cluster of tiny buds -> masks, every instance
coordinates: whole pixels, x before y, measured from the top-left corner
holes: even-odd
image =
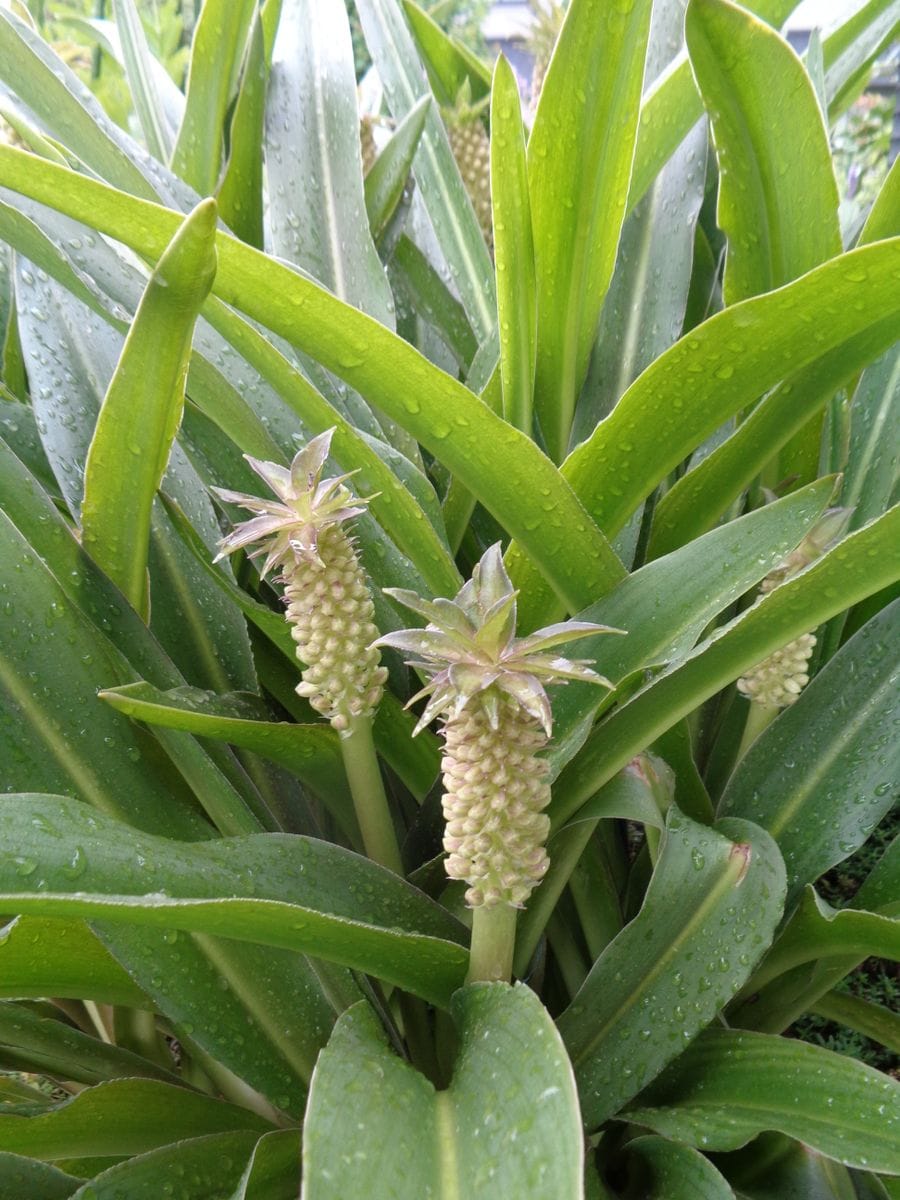
[[[738,690],[751,700],[761,705],[782,708],[793,704],[809,681],[808,666],[816,641],[815,634],[807,633],[776,651],[741,678],[737,684]]]

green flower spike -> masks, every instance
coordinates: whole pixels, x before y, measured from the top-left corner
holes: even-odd
[[[553,625],[522,638],[515,638],[516,594],[505,570],[499,544],[489,548],[456,598],[427,601],[410,591],[386,588],[386,593],[427,620],[427,627],[388,633],[375,644],[391,646],[411,655],[409,664],[429,677],[426,685],[409,703],[428,696],[416,733],[438,715],[444,716],[445,751],[443,761],[446,868],[450,877],[468,882],[466,901],[472,907],[504,905],[521,907],[550,865],[544,846],[550,823],[543,811],[551,798],[547,762],[538,756],[549,740],[553,720],[545,685],[573,679],[612,686],[583,660],[569,660],[552,652],[561,644],[598,632],[622,632],[592,623],[572,621]]]
[[[277,568],[284,586],[288,620],[304,670],[297,691],[344,736],[356,720],[371,717],[380,700],[387,673],[380,663],[378,651],[371,645],[378,632],[373,620],[373,605],[353,541],[342,524],[365,511],[368,499],[356,499],[344,483],[351,475],[321,479],[334,429],[313,438],[294,458],[289,469],[246,456],[251,467],[262,478],[278,499],[261,498],[223,489],[214,489],[223,500],[242,506],[255,515],[221,539],[217,561],[240,548],[258,544],[251,558],[265,556],[261,576]]]

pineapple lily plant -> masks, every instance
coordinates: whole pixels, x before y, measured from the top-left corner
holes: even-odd
[[[801,1040],[798,1021],[811,1012],[865,1034],[884,1056],[900,1049],[897,1013],[845,989],[864,959],[898,961],[900,843],[881,836],[897,815],[897,425],[900,406],[900,170],[894,165],[863,221],[840,208],[827,135],[898,28],[895,0],[855,4],[799,57],[780,34],[792,2],[570,0],[537,99],[524,103],[508,62],[487,66],[411,0],[355,0],[373,74],[357,82],[348,14],[340,0],[210,0],[178,10],[191,34],[186,78],[168,74],[134,0],[117,0],[102,20],[17,1],[0,9],[0,768],[0,1199],[344,1200],[349,1196],[548,1200],[883,1200],[900,1195],[900,1086],[894,1073]],[[490,161],[490,247],[452,151],[449,125],[464,108]],[[63,20],[93,66],[80,79],[47,41]],[[866,862],[856,894],[835,896],[834,868]],[[378,157],[364,173],[360,115],[377,123]],[[118,124],[101,105],[114,78]]]

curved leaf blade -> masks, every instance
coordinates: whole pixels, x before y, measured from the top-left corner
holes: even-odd
[[[900,655],[900,601],[895,601],[855,634],[806,688],[795,705],[784,711],[748,750],[728,782],[719,805],[719,816],[738,816],[757,822],[776,839],[788,865],[790,906],[804,887],[855,851],[895,803],[900,751],[893,724],[897,705],[896,664]]]
[[[606,947],[558,1024],[574,1064],[586,1124],[593,1129],[614,1114],[683,1050],[743,984],[771,940],[782,913],[785,882],[784,867],[776,846],[769,836],[748,822],[727,821],[716,832],[689,820],[672,807],[660,858],[639,915]]]
[[[83,922],[19,916],[0,932],[0,997],[16,999],[34,999],[50,995],[70,999],[86,999],[140,1009],[151,1007],[147,997]]]
[[[592,794],[646,746],[716,692],[780,647],[900,577],[900,564],[891,550],[900,534],[900,506],[896,506],[878,520],[846,538],[810,568],[767,595],[727,627],[721,629],[684,660],[675,665],[600,724],[581,752],[559,777],[558,796],[551,804],[551,815],[557,823],[571,816]]]
[[[627,1110],[627,1119],[706,1150],[729,1150],[738,1148],[763,1130],[778,1130],[847,1165],[889,1174],[900,1174],[900,1083],[857,1061],[799,1041],[762,1034],[716,1029],[705,1032],[640,1098],[640,1103]]]
[[[796,53],[774,30],[728,0],[689,0],[686,19],[686,36],[693,71],[707,108],[720,165],[717,221],[728,240],[723,289],[727,305],[773,289],[794,279],[841,252],[837,188],[824,121],[811,83]],[[771,133],[776,126],[781,131],[776,139]]]
[[[491,186],[497,290],[503,413],[508,422],[527,434],[531,435],[536,347],[536,291],[534,250],[520,97],[515,76],[507,60],[501,54],[495,66],[491,100]]]
[[[535,407],[551,457],[561,462],[566,453],[578,392],[585,376],[603,302],[615,262],[633,159],[650,17],[651,3],[639,0],[611,8],[584,0],[574,0],[569,8],[547,73],[528,146],[528,173],[533,227],[537,294]],[[598,61],[608,65],[602,72],[595,69]]]
[[[153,499],[163,477],[182,414],[185,381],[195,320],[210,289],[215,272],[216,207],[214,201],[202,201],[184,221],[150,277],[102,405],[86,461],[82,514],[83,541],[91,554],[139,612],[148,610],[147,560]]]
[[[692,1148],[652,1135],[644,1135],[629,1142],[626,1150],[629,1162],[630,1189],[627,1196],[646,1200],[735,1200],[734,1193],[726,1180],[709,1160]]]
[[[13,852],[0,866],[1,903],[23,914],[78,917],[233,938],[313,955],[381,977],[443,1005],[464,977],[468,956],[460,941],[466,931],[443,909],[394,875],[339,847],[309,838],[272,834],[189,845],[138,833],[63,797],[27,796],[7,797],[3,803],[6,844]],[[71,862],[72,843],[82,849],[74,874]],[[54,828],[54,835],[35,827],[34,820]]]
[[[95,1086],[64,1102],[45,1114],[28,1119],[0,1114],[0,1149],[48,1161],[142,1153],[175,1141],[189,1131],[195,1135],[239,1131],[268,1132],[272,1127],[255,1113],[181,1087],[149,1080],[117,1080]]]
[[[304,1200],[340,1200],[363,1193],[374,1178],[390,1181],[395,1200],[416,1200],[429,1195],[464,1196],[475,1200],[543,1194],[558,1200],[581,1200],[582,1142],[577,1099],[568,1059],[547,1012],[528,987],[476,983],[456,993],[452,1008],[460,1036],[460,1048],[449,1088],[441,1092],[388,1048],[384,1032],[369,1008],[359,1005],[348,1011],[339,1021],[317,1068],[304,1127]],[[361,1153],[342,1153],[349,1138]],[[380,1103],[370,1103],[376,1092]]]

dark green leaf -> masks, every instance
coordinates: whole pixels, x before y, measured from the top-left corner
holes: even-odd
[[[485,1200],[506,1197],[552,1196],[554,1200],[575,1200],[582,1196],[582,1141],[577,1100],[568,1060],[548,1014],[528,987],[476,983],[454,996],[453,1009],[461,1040],[451,1085],[441,1092],[390,1050],[382,1028],[368,1006],[357,1005],[341,1018],[317,1070],[304,1128],[304,1196],[310,1200],[343,1200],[370,1191],[373,1181],[386,1181],[395,1200],[418,1200],[429,1195]]]
[[[465,931],[448,913],[394,875],[337,846],[307,838],[274,834],[189,845],[141,834],[92,812],[88,807],[62,797],[22,796],[3,799],[6,845],[13,852],[0,867],[0,884],[9,910],[48,916],[79,916],[231,938],[312,954],[381,977],[444,1005],[463,978],[468,956],[460,943]],[[74,875],[71,863],[71,845],[81,850]],[[41,831],[50,822],[56,833]]]
[[[726,1180],[710,1162],[695,1150],[657,1136],[647,1135],[635,1139],[627,1144],[630,1186],[627,1195],[635,1200],[734,1200],[734,1194]]]
[[[641,0],[606,11],[588,0],[572,0],[545,79],[528,147],[528,167],[537,285],[537,344],[535,408],[551,457],[560,462],[566,453],[578,393],[586,372],[604,298],[613,270],[627,195],[627,183],[633,159],[651,5]],[[610,70],[597,71],[597,62],[610,64]]]
[[[86,1084],[93,1084],[120,1077],[144,1077],[174,1084],[179,1083],[174,1073],[126,1049],[111,1045],[68,1025],[65,1021],[40,1017],[23,1005],[0,1001],[0,1066],[6,1069],[53,1076]]]
[[[138,611],[149,612],[147,565],[152,504],[170,456],[172,444],[182,417],[185,378],[196,316],[210,289],[215,272],[216,207],[213,201],[204,201],[187,217],[151,275],[102,404],[85,466],[82,530],[85,547]]]
[[[753,744],[732,775],[719,804],[719,815],[739,816],[760,824],[778,841],[788,868],[790,905],[804,887],[859,848],[896,800],[896,779],[900,758],[900,747],[893,723],[897,706],[896,664],[900,651],[900,603],[895,601],[863,627],[820,672],[797,700]]]
[[[190,1129],[191,1139],[161,1146],[104,1170],[73,1195],[72,1200],[155,1200],[162,1196],[176,1195],[179,1200],[231,1200],[236,1195],[240,1198],[240,1176],[246,1162],[268,1135],[257,1141],[257,1134],[239,1132],[196,1137]],[[272,1200],[276,1200],[282,1193],[272,1192]]]
[[[689,820],[672,807],[660,858],[640,913],[605,949],[558,1024],[574,1064],[586,1123],[593,1129],[613,1114],[673,1060],[744,983],[767,946],[781,917],[784,893],[784,868],[776,846],[765,833],[748,822],[724,822],[717,833]]]
[[[22,1156],[0,1152],[0,1200],[44,1200],[68,1200],[79,1187],[81,1180],[54,1167]]]
[[[900,532],[900,506],[896,506],[883,517],[846,538],[811,567],[762,598],[735,621],[715,633],[686,659],[670,668],[599,725],[579,755],[560,776],[551,813],[558,823],[568,818],[601,786],[638,753],[689,712],[777,649],[861,599],[885,586],[900,575],[900,562],[890,556]]]
[[[88,1156],[117,1156],[139,1154],[174,1141],[188,1133],[196,1135],[243,1130],[263,1133],[272,1127],[254,1113],[184,1088],[149,1080],[115,1080],[89,1089],[63,1102],[52,1111],[30,1118],[0,1115],[0,1149],[48,1161]]]
[[[226,114],[236,91],[245,46],[258,0],[206,0],[195,29],[187,83],[187,96],[184,115],[172,157],[172,169],[205,197],[214,194],[218,183],[224,146]]]
[[[364,187],[365,201],[372,235],[377,241],[387,228],[403,194],[424,127],[425,119],[432,103],[431,97],[424,96],[401,121],[388,143],[380,152],[377,159],[366,175]]]
[[[137,1008],[149,1008],[150,1002],[83,922],[25,917],[18,917],[0,932],[0,996],[12,998],[37,998],[49,995],[71,999],[85,999]]]
[[[900,1115],[900,1082],[857,1061],[796,1040],[715,1028],[704,1033],[640,1098],[640,1103],[627,1111],[627,1119],[668,1136],[710,1150],[736,1149],[764,1130],[777,1130],[844,1164],[900,1175],[900,1139],[896,1138]]]

